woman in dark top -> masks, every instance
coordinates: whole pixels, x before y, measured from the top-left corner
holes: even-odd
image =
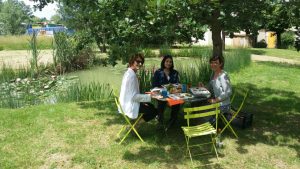
[[[170,84],[179,83],[179,76],[178,72],[174,69],[173,59],[171,55],[165,55],[161,63],[161,68],[155,71],[152,83],[152,87],[161,87],[162,85],[172,83]],[[164,122],[163,124],[164,118],[163,113],[165,109],[166,105],[166,102],[164,101],[158,101],[158,113],[159,129],[162,129],[164,126]],[[166,130],[170,127],[175,123],[177,119],[177,115],[180,109],[180,105],[175,105],[171,107],[171,119],[170,117],[169,123],[166,129]]]

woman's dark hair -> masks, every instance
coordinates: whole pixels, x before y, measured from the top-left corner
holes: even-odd
[[[140,58],[142,62],[141,61],[142,66],[144,63],[144,58],[143,54],[139,53],[134,54],[130,59],[129,62],[129,67],[132,66],[137,59]]]
[[[170,55],[166,55],[162,58],[164,59],[161,61],[161,69],[164,69],[165,67],[165,63],[166,59],[170,58],[172,62],[172,65],[170,69],[171,70],[175,69],[174,68],[173,57]]]
[[[218,59],[221,66],[221,69],[225,68],[224,67],[224,57],[220,56],[212,56],[209,60],[210,64],[212,61],[217,61]]]

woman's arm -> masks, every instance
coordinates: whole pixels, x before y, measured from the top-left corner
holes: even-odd
[[[155,87],[160,87],[161,86],[160,81],[160,71],[158,70],[156,70],[153,77],[152,81],[152,85],[153,89]]]
[[[232,94],[232,90],[229,77],[228,76],[225,72],[219,79],[220,81],[221,92],[219,96],[215,99],[218,99],[218,101],[222,101],[228,98],[230,98],[231,94]]]

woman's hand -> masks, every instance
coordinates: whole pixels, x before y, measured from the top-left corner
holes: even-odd
[[[217,98],[215,99],[209,99],[208,102],[212,104],[220,102],[219,101],[219,99]]]
[[[201,82],[199,82],[198,85],[198,87],[204,87],[204,84]]]

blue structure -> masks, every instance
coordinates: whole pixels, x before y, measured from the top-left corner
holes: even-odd
[[[74,30],[71,30],[66,28],[62,26],[58,26],[54,27],[48,27],[36,28],[28,27],[26,31],[26,34],[32,35],[33,33],[34,32],[38,34],[47,35],[53,35],[55,31],[56,32],[66,32],[68,34],[73,34],[74,32]]]

